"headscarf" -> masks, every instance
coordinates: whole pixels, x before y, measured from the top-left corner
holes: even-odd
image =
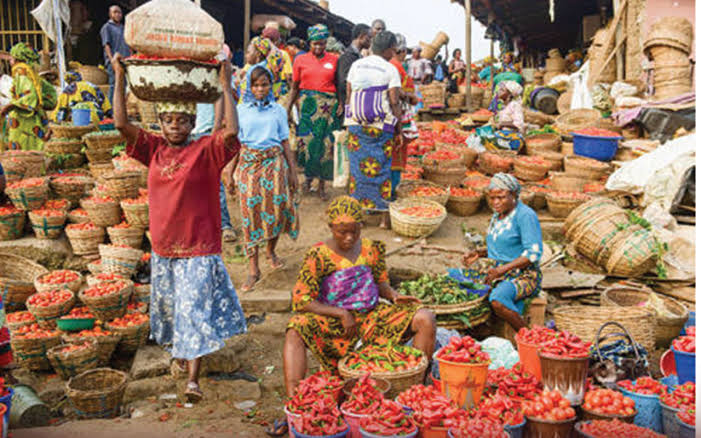
[[[181,101],[179,102],[158,102],[156,105],[156,109],[158,114],[171,113],[184,113],[190,115],[196,115],[196,102],[189,102]]]
[[[284,67],[284,58],[281,51],[273,44],[271,40],[260,36],[252,39],[251,43],[259,53],[261,53],[265,59],[268,68],[273,75],[275,81],[279,79],[279,76]]]
[[[317,41],[329,39],[328,38],[330,34],[327,26],[323,24],[317,24],[312,26],[307,29],[308,41]]]
[[[500,89],[504,89],[508,91],[512,95],[513,99],[518,100],[522,94],[523,90],[522,86],[515,81],[508,80],[502,81],[499,85]]]
[[[250,67],[246,73],[246,79],[245,77],[246,84],[248,84],[243,92],[242,99],[242,103],[249,104],[260,106],[262,107],[272,102],[275,102],[275,99],[272,88],[273,78],[272,72],[265,66],[265,62],[261,62]],[[257,100],[252,91],[252,82],[251,78],[253,71],[260,68],[264,70],[268,76],[271,84],[268,96],[262,101]]]
[[[496,173],[492,178],[486,190],[506,190],[514,193],[515,197],[518,198],[520,194],[521,190],[521,186],[517,179],[513,175],[505,173]]]
[[[14,45],[10,50],[10,54],[15,60],[29,64],[36,64],[39,60],[39,56],[36,51],[31,48],[24,43],[21,42]]]
[[[77,82],[82,81],[82,75],[79,73],[75,71],[67,71],[64,77],[65,81],[69,84]]]
[[[328,223],[332,225],[355,223],[361,223],[363,219],[361,204],[355,199],[349,196],[341,196],[334,199],[330,204],[327,210]]]

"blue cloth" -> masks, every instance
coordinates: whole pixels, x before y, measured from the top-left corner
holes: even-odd
[[[245,317],[233,285],[220,255],[216,255],[185,258],[170,258],[160,257],[154,251],[151,261],[151,284],[150,313],[151,338],[168,350],[174,358],[192,360],[222,349],[225,345],[225,340],[233,336],[247,332]]]
[[[349,140],[348,144],[351,176],[349,194],[360,202],[364,209],[375,211],[387,211],[392,194],[391,171],[391,157],[393,134],[373,128],[365,128],[358,125],[348,126],[349,134]]]
[[[445,78],[445,71],[444,73],[442,64],[438,64],[436,68],[435,79],[435,80],[440,82],[444,80]]]
[[[214,104],[206,103],[197,103],[195,127],[192,132],[193,135],[198,135],[211,134],[214,126],[215,111]]]
[[[510,310],[514,311],[520,314],[523,314],[525,304],[525,300],[521,300],[517,299],[517,290],[514,284],[509,281],[500,281],[491,292],[489,296],[489,302],[498,301]]]
[[[249,148],[262,150],[279,145],[284,141],[289,139],[289,129],[287,113],[285,109],[276,102],[272,90],[273,77],[270,70],[266,68],[264,62],[255,65],[248,70],[246,80],[248,85],[242,97],[242,102],[237,107],[239,123],[239,141]],[[264,68],[271,83],[270,93],[264,100],[257,100],[253,94],[251,76],[252,72],[259,68]]]
[[[541,227],[537,215],[532,209],[518,200],[517,205],[505,218],[500,220],[497,213],[493,215],[488,228],[486,241],[488,250],[488,257],[499,262],[508,263],[522,256],[527,257],[535,266],[539,262],[543,251]]]
[[[401,175],[402,171],[400,170],[391,170],[392,195],[392,200],[396,200],[396,191],[401,181]]]
[[[131,55],[131,51],[124,38],[124,28],[123,24],[118,24],[111,20],[108,20],[102,27],[100,31],[100,35],[102,43],[105,66],[109,66],[111,70],[111,62],[104,50],[104,46],[109,45],[112,53],[112,55],[119,53],[125,58]]]
[[[494,74],[496,75],[496,69],[492,66],[488,66],[486,67],[485,67],[479,72],[478,77],[479,75],[480,80],[484,81],[489,80],[490,76],[490,69],[494,70]]]
[[[221,226],[222,230],[227,230],[233,228],[231,222],[230,215],[228,209],[225,190],[224,186],[222,182],[220,182],[220,188],[219,195],[221,214]]]

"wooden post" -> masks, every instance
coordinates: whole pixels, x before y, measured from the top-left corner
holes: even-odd
[[[465,70],[467,87],[466,96],[466,104],[468,111],[472,111],[471,92],[471,75],[472,71],[471,66],[471,0],[464,0],[465,16],[465,29],[466,33],[465,38],[465,52],[466,72]]]
[[[616,73],[618,81],[622,81],[624,77],[624,63],[622,47],[616,51]],[[625,15],[621,20],[615,30],[615,38],[616,48],[620,44],[623,36],[623,29],[627,29],[625,26]],[[625,14],[625,11],[620,10],[620,0],[613,0],[613,7],[614,15],[619,13],[621,14]]]
[[[490,65],[490,72],[489,70],[490,76],[490,85],[489,87],[490,93],[492,89],[493,91],[494,79],[494,67]],[[494,39],[490,40],[490,60],[493,60],[494,56]]]
[[[244,45],[243,48],[243,52],[246,53],[250,40],[251,15],[251,0],[244,0],[244,30],[243,41]]]

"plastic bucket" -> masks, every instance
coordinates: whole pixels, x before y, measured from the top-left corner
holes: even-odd
[[[676,415],[679,409],[671,407],[661,402],[660,403],[662,411],[662,432],[669,437],[675,437],[679,436],[679,423]]]
[[[575,133],[572,133],[574,146],[574,154],[595,159],[602,161],[610,161],[616,155],[618,148],[618,143],[623,137],[619,136],[615,137],[605,137],[584,135]]]
[[[530,344],[525,342],[520,341],[517,334],[514,339],[516,340],[519,359],[525,370],[532,374],[540,381],[542,381],[541,363],[538,354],[538,346],[534,344]]]
[[[542,382],[546,390],[558,390],[573,406],[577,406],[581,404],[584,397],[589,364],[589,358],[562,358],[545,355],[538,353],[541,365],[542,377]]]
[[[489,363],[479,364],[470,364],[453,362],[438,358],[434,354],[434,359],[438,361],[441,380],[441,392],[455,403],[459,407],[463,409],[468,409],[479,405],[486,382]]]
[[[690,381],[695,383],[695,353],[688,353],[676,350],[672,347],[671,349],[674,355],[675,363],[679,384],[683,384]]]
[[[287,418],[288,428],[288,434],[289,438],[294,438],[295,436],[293,433],[292,429],[293,429],[292,425],[293,421],[294,420],[301,417],[301,416],[302,415],[289,412],[286,406],[284,408],[284,412]]]
[[[662,408],[659,400],[659,396],[655,395],[649,395],[639,394],[629,391],[622,387],[618,386],[619,390],[634,401],[637,412],[633,423],[638,426],[648,428],[660,433],[662,432]]]
[[[419,432],[418,427],[415,431],[409,434],[405,435],[396,435],[388,436],[373,434],[362,429],[360,431],[360,437],[363,438],[416,438]]]
[[[678,435],[668,435],[669,437],[676,436],[683,438],[695,438],[695,427],[687,424],[683,422],[675,414],[675,419],[677,423],[678,427]]]
[[[405,414],[410,416],[413,412],[413,410],[412,408],[401,403],[397,401],[397,397],[395,397],[394,402],[398,404],[402,409]]]
[[[297,432],[293,425],[290,425],[290,430],[292,433],[294,438],[344,438],[348,436],[348,427],[342,432],[333,435],[329,435],[313,436],[304,434]]]
[[[361,438],[360,427],[360,421],[369,415],[364,414],[360,415],[351,413],[341,409],[344,419],[348,425],[350,429],[349,438]]]
[[[509,438],[521,438],[523,437],[526,424],[526,419],[519,425],[504,425],[504,431],[508,434]]]
[[[422,438],[449,438],[449,432],[448,428],[435,426],[433,427],[427,426],[420,429]]]
[[[91,110],[87,109],[71,109],[72,117],[74,126],[88,126],[91,122]]]
[[[12,408],[10,411],[10,427],[17,428],[44,427],[49,425],[50,415],[50,410],[38,396],[31,387],[24,385],[14,385],[14,393],[11,400]]]
[[[527,417],[526,426],[526,436],[531,437],[546,438],[571,438],[574,427],[576,421],[576,417],[569,420],[559,421],[551,421]]]

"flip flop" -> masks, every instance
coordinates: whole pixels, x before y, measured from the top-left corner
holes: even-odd
[[[267,257],[267,258],[270,263],[271,268],[274,270],[279,270],[284,268],[285,266],[285,262],[281,258],[276,255],[275,257]]]
[[[255,276],[249,276],[244,284],[242,285],[240,290],[245,293],[250,292],[254,289],[256,284],[260,281],[260,274],[259,274]]]
[[[272,437],[280,437],[285,435],[288,433],[289,427],[286,417],[285,419],[279,420],[280,419],[275,420],[271,428],[268,428],[265,430],[266,434]]]

